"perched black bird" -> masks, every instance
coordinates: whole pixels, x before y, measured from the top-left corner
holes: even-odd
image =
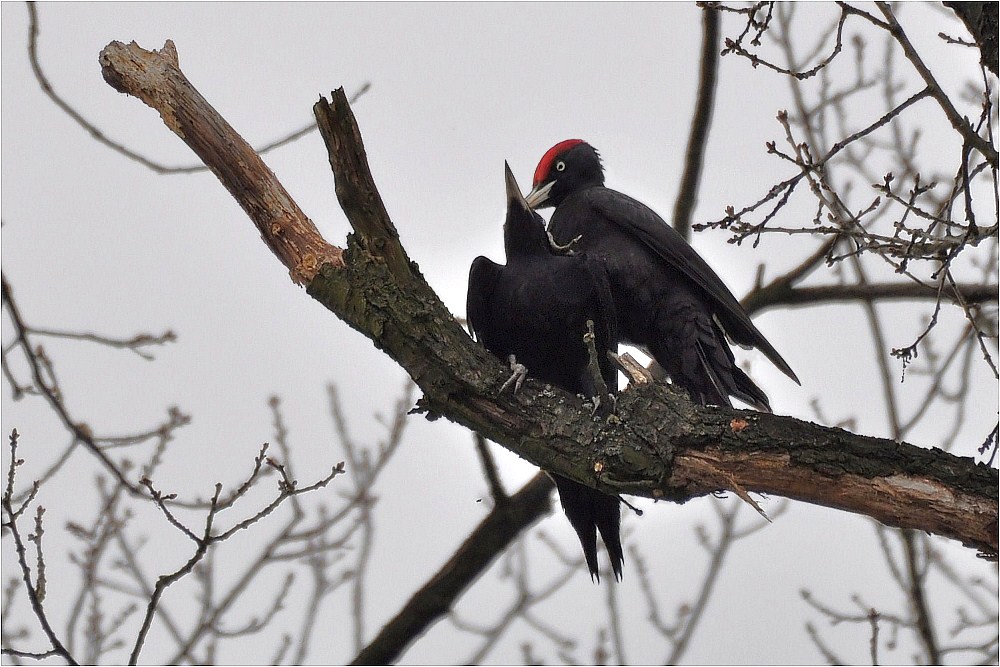
[[[688,391],[693,400],[702,404],[730,405],[730,396],[762,410],[770,411],[767,396],[737,365],[726,338],[742,346],[758,348],[784,373],[798,383],[795,373],[759,331],[720,277],[672,227],[645,205],[624,194],[604,187],[603,168],[597,151],[583,140],[572,139],[558,143],[545,153],[534,172],[533,189],[526,199],[532,208],[555,207],[548,229],[553,246],[573,252],[584,252],[601,262],[610,277],[621,341],[645,348],[675,383]]]
[[[468,328],[488,350],[513,365],[523,364],[528,374],[539,380],[592,398],[596,409],[600,403],[611,404],[617,391],[616,371],[606,352],[617,348],[616,320],[609,282],[601,265],[584,255],[564,256],[551,253],[543,219],[527,205],[508,166],[506,172],[508,205],[504,236],[507,265],[499,265],[484,257],[477,257],[471,266],[467,302]],[[557,475],[553,475],[565,513],[579,536],[592,578],[599,582],[596,535],[598,530],[607,549],[616,578],[621,578],[623,555],[619,532],[620,520],[619,499]],[[592,322],[594,362],[583,338],[588,332],[588,321]]]

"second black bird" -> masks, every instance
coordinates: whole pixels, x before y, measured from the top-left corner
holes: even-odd
[[[543,219],[526,204],[508,166],[506,173],[508,208],[503,232],[507,265],[499,265],[482,256],[475,259],[470,270],[467,306],[469,328],[483,345],[500,358],[523,365],[533,378],[591,398],[596,403],[612,403],[617,390],[616,371],[606,352],[617,349],[616,319],[610,285],[602,266],[585,255],[562,256],[551,253]],[[599,531],[606,546],[616,578],[621,578],[623,555],[619,532],[620,520],[619,499],[557,475],[553,475],[565,513],[579,537],[592,578],[599,581],[596,536]],[[593,323],[597,374],[583,335],[588,333],[588,321]]]

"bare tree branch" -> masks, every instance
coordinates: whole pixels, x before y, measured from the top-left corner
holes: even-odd
[[[470,535],[444,566],[412,597],[400,611],[352,661],[353,665],[367,665],[390,664],[396,661],[409,645],[447,612],[461,594],[523,530],[551,511],[550,497],[554,484],[544,473],[539,473],[516,493],[497,505]]]
[[[703,36],[700,64],[700,74],[694,114],[686,153],[684,170],[674,211],[673,227],[686,239],[690,239],[691,219],[696,205],[706,146],[711,125],[718,74],[719,54],[720,11],[712,6],[703,6],[702,16]]]
[[[17,652],[22,657],[28,657],[56,655],[62,658],[69,664],[74,665],[79,664],[66,648],[56,634],[50,623],[43,607],[44,589],[42,574],[36,571],[36,581],[32,582],[30,566],[27,561],[26,547],[17,524],[17,518],[27,507],[34,496],[30,496],[20,508],[15,510],[11,503],[17,468],[23,461],[17,458],[18,431],[13,430],[9,436],[10,458],[3,495],[0,501],[4,514],[3,527],[9,531],[12,536],[23,581],[32,609],[52,647],[49,651],[34,654],[23,652]],[[40,566],[43,562],[39,544],[37,560]],[[34,538],[28,535],[29,541]]]
[[[196,545],[195,553],[176,571],[158,578],[146,609],[141,626],[129,658],[129,665],[136,665],[143,647],[160,599],[167,588],[193,570],[195,566],[206,554],[211,542],[212,526],[217,513],[217,503],[222,488],[222,484],[217,484],[211,507],[206,515],[204,532],[201,537],[191,536]],[[160,501],[159,506],[167,513],[166,509]]]
[[[778,495],[868,515],[890,525],[919,529],[947,536],[994,555],[997,550],[997,471],[940,451],[853,434],[786,417],[695,406],[662,384],[627,390],[618,402],[620,420],[596,423],[579,400],[557,389],[544,390],[531,379],[518,397],[496,395],[506,373],[501,363],[467,336],[407,258],[370,175],[357,126],[343,90],[337,90],[331,102],[321,99],[314,108],[334,168],[338,197],[355,231],[343,253],[325,243],[291,199],[282,202],[285,225],[301,243],[278,244],[263,231],[267,242],[296,277],[305,277],[300,267],[310,265],[309,294],[365,335],[401,365],[425,393],[419,404],[430,416],[444,415],[511,449],[532,463],[609,493],[621,493],[681,501],[721,489],[745,490]],[[262,217],[254,203],[262,192],[284,192],[272,174],[255,155],[233,160],[229,146],[247,146],[183,77],[171,42],[162,51],[149,51],[113,41],[100,55],[106,79],[119,90],[135,95],[160,112],[166,122],[207,161],[260,227]]]
[[[909,40],[889,4],[884,2],[877,2],[876,4],[888,23],[888,30],[900,45],[906,56],[924,81],[933,98],[937,101],[954,129],[961,134],[967,144],[980,152],[995,170],[998,166],[998,154],[996,148],[976,132],[967,119],[961,116],[940,86]]]
[[[994,75],[998,75],[998,4],[994,2],[958,2],[946,1],[942,3],[953,10],[963,22],[973,37],[981,53],[982,62]]]
[[[127,349],[146,360],[154,360],[153,355],[142,348],[150,346],[159,346],[176,340],[176,335],[169,330],[158,336],[147,334],[139,334],[128,339],[120,339],[96,334],[54,330],[32,327],[27,330],[34,335],[87,341],[114,348]]]
[[[489,485],[490,490],[494,505],[503,503],[507,501],[509,497],[500,478],[495,460],[489,448],[489,444],[483,436],[478,433],[473,432],[474,442],[483,470],[484,475]]]
[[[65,427],[72,435],[75,442],[82,443],[131,494],[138,496],[145,496],[140,486],[128,480],[121,469],[95,441],[92,433],[86,424],[78,423],[73,420],[62,401],[61,395],[54,383],[46,378],[46,365],[39,357],[38,350],[33,350],[28,339],[28,329],[23,320],[13,296],[12,289],[4,276],[0,280],[0,289],[2,289],[2,301],[11,317],[15,328],[16,339],[25,353],[36,390],[44,396]]]
[[[64,112],[99,143],[161,175],[186,174],[208,171],[209,167],[204,164],[184,166],[169,166],[142,155],[122,144],[109,138],[95,125],[82,116],[74,107],[55,91],[42,67],[38,52],[39,25],[36,4],[33,0],[28,0],[27,5],[29,16],[29,37],[28,54],[33,73],[42,91]],[[258,154],[264,154],[274,149],[291,143],[315,131],[317,127],[313,122],[259,148]],[[352,104],[370,89],[370,82],[365,82],[351,97]]]
[[[753,314],[778,307],[793,305],[816,305],[852,301],[935,300],[941,296],[950,297],[957,303],[959,299],[967,303],[997,303],[997,285],[963,284],[956,285],[958,294],[948,289],[943,290],[943,294],[928,286],[916,282],[823,285],[807,287],[797,287],[775,281],[767,286],[750,291],[741,302],[747,312]]]
[[[150,52],[118,44],[120,48],[106,48],[100,58],[104,79],[117,90],[134,95],[160,111],[165,124],[174,132],[211,168],[256,225],[264,241],[290,270],[293,281],[304,285],[313,278],[321,265],[329,263],[335,265],[341,262],[340,251],[323,241],[318,231],[256,153],[188,82],[179,69],[174,44],[168,40],[162,50]],[[142,76],[125,81],[119,77],[122,72],[143,72]],[[232,143],[219,142],[224,139]]]

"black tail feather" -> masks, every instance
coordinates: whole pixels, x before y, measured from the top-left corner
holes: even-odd
[[[597,527],[609,555],[611,566],[617,581],[621,581],[624,557],[620,536],[620,499],[616,496],[612,496],[595,491],[594,505]]]
[[[718,323],[706,317],[690,304],[682,303],[671,309],[662,309],[656,321],[660,336],[647,346],[655,360],[674,384],[686,390],[693,401],[702,405],[732,406],[730,395],[758,410],[771,413],[768,397],[736,363],[735,357],[727,342],[725,333]]]
[[[596,537],[599,532],[610,557],[612,569],[617,580],[622,580],[623,551],[620,539],[620,501],[618,497],[605,494],[558,475],[553,475],[564,511],[580,540],[592,579],[599,583],[600,579],[598,566]]]
[[[758,387],[748,375],[735,365],[732,369],[733,378],[738,391],[732,393],[733,396],[761,411],[770,413],[772,412],[767,395]]]

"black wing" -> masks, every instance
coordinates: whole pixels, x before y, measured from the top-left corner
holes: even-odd
[[[493,325],[490,304],[491,300],[503,267],[480,255],[473,262],[470,269],[467,297],[467,325],[470,332],[475,338],[485,345]]]
[[[752,322],[741,305],[721,279],[705,261],[681,236],[678,232],[647,206],[619,192],[605,188],[592,188],[586,191],[587,200],[591,207],[605,218],[642,242],[670,265],[681,272],[716,302],[720,308],[719,317],[727,335],[736,343],[756,347],[783,372],[797,383],[801,384],[795,373]]]

